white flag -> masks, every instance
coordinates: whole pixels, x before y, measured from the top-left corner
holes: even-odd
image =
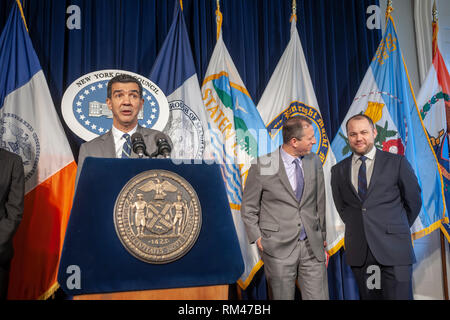
[[[269,132],[279,146],[282,142],[282,136],[281,132],[284,120],[292,116],[300,115],[305,116],[312,120],[317,142],[312,151],[317,153],[323,165],[326,193],[326,213],[327,251],[331,255],[338,251],[343,243],[344,225],[339,216],[333,201],[330,181],[331,177],[331,167],[337,162],[332,151],[314,91],[308,68],[297,29],[295,18],[291,23],[291,38],[266,88],[258,105],[258,109]]]

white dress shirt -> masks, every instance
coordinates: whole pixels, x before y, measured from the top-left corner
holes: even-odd
[[[296,158],[284,151],[282,147],[280,147],[280,153],[286,172],[288,178],[294,192],[295,194],[297,186],[296,166],[294,162]],[[302,162],[301,158],[297,158],[300,160],[300,166],[304,177]]]
[[[125,133],[114,127],[114,125],[113,124],[111,131],[112,134],[114,139],[115,148],[116,158],[120,158],[122,157],[122,153],[123,145],[125,142],[125,138],[124,140],[123,136]],[[137,124],[136,127],[131,130],[132,131],[127,132],[130,136],[136,132],[137,130]]]

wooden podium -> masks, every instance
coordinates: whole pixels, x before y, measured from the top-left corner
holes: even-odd
[[[89,294],[73,296],[73,300],[228,300],[228,285],[218,285],[216,286],[207,286],[201,287],[181,288],[169,289],[153,290],[133,291],[109,293]]]

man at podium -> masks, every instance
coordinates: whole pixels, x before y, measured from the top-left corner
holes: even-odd
[[[138,115],[144,104],[144,100],[142,96],[143,89],[141,84],[137,79],[130,75],[124,74],[120,74],[111,79],[108,83],[106,104],[113,114],[113,124],[111,130],[104,134],[88,142],[82,143],[79,154],[76,184],[77,185],[85,157],[116,158],[136,158],[144,156],[149,156],[168,157],[173,145],[171,139],[165,134],[157,130],[141,127],[138,123]]]

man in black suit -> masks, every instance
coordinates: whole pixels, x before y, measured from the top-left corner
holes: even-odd
[[[379,150],[373,145],[377,132],[372,120],[365,115],[355,115],[348,120],[346,126],[349,144],[354,154],[333,166],[331,181],[334,201],[337,209],[345,225],[345,240],[346,260],[351,267],[359,287],[361,299],[412,299],[412,265],[415,261],[410,229],[421,209],[421,190],[413,170],[405,157]]]
[[[0,300],[6,299],[8,286],[10,263],[13,256],[13,244],[12,242],[13,236],[22,218],[23,210],[25,185],[24,184],[24,168],[20,156],[2,149],[0,149]]]

